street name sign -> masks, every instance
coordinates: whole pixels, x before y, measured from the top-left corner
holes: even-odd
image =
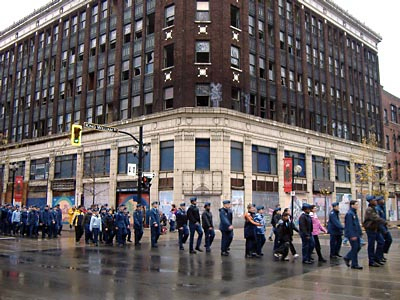
[[[84,122],[84,127],[100,131],[117,132],[118,132],[118,129],[114,127],[107,126],[99,124]]]

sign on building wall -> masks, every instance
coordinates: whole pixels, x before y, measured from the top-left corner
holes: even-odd
[[[171,209],[171,204],[174,203],[173,198],[173,191],[160,191],[159,194],[159,202],[160,202],[159,206],[159,210],[168,216],[169,213]],[[176,207],[179,208],[179,204],[181,203],[175,203]]]
[[[292,167],[293,161],[292,163],[292,158],[284,158],[284,192],[287,193],[292,191]]]
[[[231,208],[233,213],[233,217],[236,218],[243,218],[244,214],[244,191],[242,190],[232,190],[231,192],[232,196],[231,203]]]

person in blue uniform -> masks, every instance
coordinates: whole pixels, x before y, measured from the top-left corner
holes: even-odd
[[[390,247],[392,243],[392,237],[387,225],[381,225],[380,230],[384,240],[383,253],[386,254],[389,252]],[[379,196],[377,197],[376,198],[377,202],[377,206],[375,208],[378,214],[381,218],[382,220],[387,221],[385,200],[383,196]],[[380,259],[385,262],[386,258],[382,255]]]
[[[104,235],[104,240],[107,246],[108,245],[113,245],[113,241],[115,233],[115,226],[113,213],[111,209],[106,209],[106,214],[104,218],[104,230],[105,234]]]
[[[189,232],[188,225],[187,226],[188,221],[186,212],[185,208],[186,204],[184,203],[185,202],[181,203],[179,208],[176,213],[176,226],[178,230],[179,250],[184,250],[183,246],[186,242],[189,236]]]
[[[312,264],[313,262],[312,257],[311,259],[311,254],[314,248],[314,242],[312,234],[313,229],[312,220],[310,215],[311,207],[309,204],[305,203],[302,206],[303,213],[299,216],[299,232],[302,242],[302,262],[305,264]]]
[[[331,259],[335,259],[339,257],[341,257],[340,252],[342,241],[342,237],[344,228],[340,221],[339,212],[339,204],[338,202],[334,202],[333,204],[332,202],[332,209],[329,215],[328,228],[328,232],[330,235],[330,257]]]
[[[57,224],[58,228],[57,231],[57,235],[61,235],[62,230],[63,226],[62,219],[62,211],[59,204],[56,205],[57,218],[56,221],[57,219]]]
[[[125,246],[126,242],[126,237],[127,233],[125,216],[124,214],[124,210],[125,206],[120,204],[118,212],[115,215],[115,219],[114,223],[116,232],[117,242],[118,246],[121,247]]]
[[[22,237],[28,234],[28,225],[27,227],[28,221],[28,212],[26,206],[23,206],[22,208],[20,222],[20,233],[21,237]]]
[[[156,202],[158,201],[152,202],[152,207],[149,213],[149,224],[151,228],[151,247],[154,248],[158,248],[158,240],[161,233],[160,218],[160,213],[158,209],[158,202]]]
[[[211,246],[215,237],[215,234],[213,222],[213,217],[211,211],[211,203],[209,202],[205,202],[204,206],[204,210],[201,217],[202,219],[202,226],[204,231],[205,239],[205,244],[206,252],[211,252]]]
[[[54,220],[53,214],[51,212],[48,205],[47,204],[44,208],[44,210],[40,213],[40,217],[39,221],[40,225],[42,228],[42,239],[45,239],[46,233],[50,239],[52,236],[52,227],[51,227]]]
[[[190,200],[191,204],[187,211],[187,215],[189,223],[190,236],[189,245],[189,253],[191,254],[195,254],[196,252],[193,247],[194,247],[194,240],[195,232],[197,232],[198,236],[196,247],[195,249],[200,252],[204,252],[200,248],[203,232],[201,225],[200,215],[199,210],[196,204],[197,204],[197,198],[193,196]]]
[[[382,234],[380,233],[380,229],[382,226],[386,226],[386,221],[383,220],[378,214],[375,207],[376,207],[377,203],[375,196],[371,195],[367,195],[366,199],[369,203],[369,205],[365,212],[364,220],[363,225],[366,230],[367,235],[368,239],[368,251],[369,267],[379,267],[385,263],[380,259],[383,255],[384,240]]]
[[[343,258],[345,262],[348,267],[350,266],[350,260],[351,262],[351,268],[359,270],[363,269],[358,263],[358,253],[361,248],[361,240],[362,232],[357,213],[358,205],[358,201],[354,200],[350,200],[350,208],[345,217],[344,235],[348,239],[350,243],[351,249]]]
[[[264,216],[265,211],[264,210],[264,206],[256,206],[257,212],[255,216],[254,221],[260,224],[260,226],[257,226],[256,231],[256,237],[257,249],[256,254],[260,256],[263,256],[262,249],[266,241],[265,234],[265,230],[266,222]]]
[[[137,247],[138,246],[141,244],[140,242],[143,235],[143,213],[142,206],[139,202],[136,207],[136,209],[133,215],[134,223],[134,234],[135,238],[134,243]]]
[[[221,255],[224,256],[229,256],[229,253],[230,245],[233,239],[233,229],[234,229],[232,224],[233,216],[232,210],[230,209],[231,205],[231,201],[229,200],[224,200],[223,203],[223,207],[219,209],[220,224],[219,228],[221,232],[222,236],[221,241]]]

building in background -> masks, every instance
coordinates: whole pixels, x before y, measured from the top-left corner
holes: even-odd
[[[283,187],[284,178],[283,157],[290,157],[302,170],[295,179],[296,201],[317,202],[323,209],[334,198],[341,200],[356,197],[357,185],[353,168],[362,154],[362,137],[375,136],[380,144],[383,130],[377,46],[382,38],[331,1],[248,1],[226,0],[214,1],[156,0],[94,1],[62,0],[51,2],[2,32],[0,38],[0,130],[2,138],[0,169],[3,175],[2,200],[9,202],[12,184],[9,164],[17,161],[20,167],[13,173],[24,178],[23,202],[51,203],[62,198],[76,204],[107,203],[113,205],[134,200],[138,178],[127,176],[127,163],[138,163],[132,151],[132,141],[121,135],[84,130],[82,147],[78,149],[69,145],[69,131],[73,123],[91,122],[114,126],[137,135],[139,126],[143,126],[145,142],[150,146],[144,160],[144,171],[156,173],[152,187],[143,201],[159,198],[165,210],[172,201],[179,202],[197,194],[200,201],[212,201],[216,210],[223,198],[232,198],[236,216],[242,215],[246,203],[252,201],[272,207],[279,201],[286,206],[290,203],[290,193],[285,193]],[[386,168],[385,150],[376,150],[376,167]]]
[[[400,99],[386,91],[382,88],[382,102],[384,126],[384,144],[386,150],[390,151],[387,156],[388,182],[388,200],[387,204],[389,212],[389,216],[390,220],[398,220],[399,213],[400,189],[400,170],[399,170],[400,154]]]

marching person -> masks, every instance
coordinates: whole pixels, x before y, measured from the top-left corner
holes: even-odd
[[[142,244],[140,242],[143,235],[143,213],[142,206],[139,202],[136,207],[136,209],[133,215],[134,221],[134,226],[135,246],[138,246]]]
[[[204,212],[202,214],[202,226],[204,231],[205,237],[205,244],[206,252],[211,252],[211,248],[210,248],[213,242],[215,235],[214,227],[213,222],[213,218],[212,214],[210,210],[211,203],[209,202],[205,202],[204,208],[205,208]]]
[[[198,207],[196,206],[197,202],[197,198],[193,196],[190,200],[191,204],[187,211],[187,217],[189,221],[190,238],[189,245],[189,250],[190,254],[195,254],[196,252],[193,248],[195,231],[196,233],[197,231],[198,237],[195,249],[200,252],[204,252],[200,248],[202,238],[203,234],[202,228],[200,222],[200,215]]]
[[[371,195],[367,195],[366,199],[369,203],[369,205],[365,212],[364,222],[363,225],[366,230],[367,235],[368,239],[368,252],[369,266],[374,267],[379,267],[385,263],[380,259],[383,255],[384,240],[382,236],[379,231],[381,226],[386,226],[386,221],[380,218],[375,208],[377,204],[375,196]]]
[[[73,222],[72,223],[75,228],[75,234],[76,244],[79,244],[81,238],[84,232],[83,222],[84,214],[83,212],[84,208],[83,206],[79,206],[78,209],[75,210]]]
[[[260,224],[256,229],[256,246],[257,244],[256,250],[256,254],[260,256],[264,255],[262,251],[262,249],[266,241],[265,235],[265,231],[266,223],[264,216],[264,206],[256,206],[257,212],[255,216],[254,221]]]
[[[245,252],[245,257],[247,258],[260,257],[256,252],[257,245],[256,238],[256,230],[257,226],[260,226],[261,224],[254,221],[254,219],[256,211],[254,204],[248,204],[247,209],[249,210],[245,213],[244,218],[245,218],[244,231],[244,238],[246,239]]]
[[[126,222],[124,212],[124,208],[125,206],[121,204],[118,209],[119,209],[114,218],[114,222],[116,233],[117,243],[119,247],[122,247],[126,245],[126,237],[127,233]]]
[[[319,234],[322,232],[327,233],[327,231],[321,224],[318,218],[317,213],[317,209],[316,205],[311,205],[311,213],[313,229],[312,233],[315,245],[315,249],[317,253],[319,262],[327,262],[327,261],[322,255],[321,251],[321,247],[319,239]]]
[[[231,201],[229,200],[224,200],[223,203],[223,207],[219,209],[220,223],[219,229],[220,229],[222,235],[221,242],[221,255],[224,256],[229,256],[229,253],[230,245],[233,239],[233,227],[232,223],[233,215],[231,208],[230,210],[231,205]]]
[[[345,225],[344,230],[345,236],[350,242],[351,249],[343,258],[347,266],[350,267],[350,260],[351,262],[351,268],[359,270],[363,269],[363,267],[359,266],[358,261],[358,253],[361,248],[361,240],[362,232],[357,213],[358,205],[358,201],[354,200],[350,200],[350,208],[345,217]]]
[[[169,213],[168,220],[169,218],[170,230],[168,231],[172,232],[175,232],[176,228],[176,215],[177,209],[175,204],[172,204],[171,207],[171,209]]]
[[[298,255],[297,252],[293,244],[293,231],[295,231],[299,234],[299,230],[296,226],[293,220],[293,218],[291,214],[291,209],[289,208],[285,208],[283,213],[285,213],[286,212],[289,216],[289,225],[290,229],[291,237],[289,241],[289,248],[291,253],[295,259],[299,257],[299,253]]]
[[[311,256],[314,246],[314,242],[312,234],[313,228],[311,216],[309,215],[311,207],[309,204],[305,203],[302,206],[303,213],[299,216],[299,231],[302,242],[302,262],[305,264],[312,264],[313,262]]]
[[[159,202],[156,201],[152,202],[152,209],[150,210],[149,217],[149,222],[151,229],[151,247],[154,248],[158,248],[158,240],[161,233],[160,222],[160,214],[158,208],[158,203]]]
[[[329,215],[328,228],[328,232],[330,235],[330,257],[331,259],[335,259],[339,257],[341,257],[340,252],[342,241],[342,237],[344,228],[340,221],[339,212],[339,204],[338,202],[334,202],[333,204],[332,202],[332,209]]]
[[[183,244],[186,242],[189,236],[189,230],[187,225],[188,221],[186,212],[185,207],[185,202],[181,203],[179,208],[176,213],[176,225],[178,229],[179,248],[180,250],[184,250]]]
[[[93,235],[93,241],[96,246],[98,246],[98,242],[99,234],[101,234],[102,230],[102,222],[98,209],[95,209],[93,214],[90,220],[90,223],[89,228]]]
[[[380,230],[383,236],[384,240],[383,254],[387,254],[389,251],[390,247],[392,243],[392,237],[387,225],[381,225]],[[386,209],[385,200],[383,196],[379,196],[376,198],[377,202],[376,211],[377,211],[382,220],[387,221],[386,214]],[[382,254],[381,260],[386,261],[386,259]]]

